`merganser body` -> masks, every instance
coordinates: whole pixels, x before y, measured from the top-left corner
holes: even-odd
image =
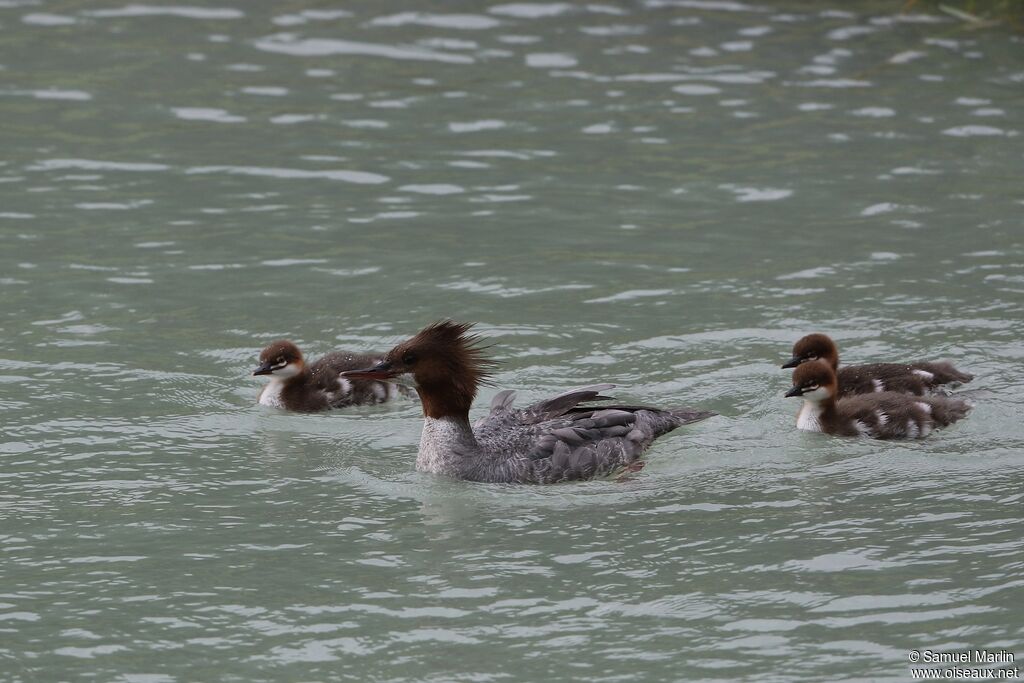
[[[935,428],[949,425],[963,417],[969,412],[971,406],[962,400],[943,396],[920,396],[892,391],[853,395],[838,399],[838,381],[834,369],[823,359],[800,364],[793,373],[793,388],[784,395],[788,397],[803,397],[804,403],[797,417],[797,425],[799,429],[843,436],[863,436],[880,439],[924,438]]]
[[[356,405],[367,405],[385,402],[408,392],[392,383],[369,380],[352,380],[341,376],[341,372],[372,364],[381,358],[381,354],[359,354],[342,351],[330,353],[307,365],[299,348],[289,340],[278,340],[267,346],[260,354],[260,366],[253,371],[253,376],[268,375],[271,381],[259,390],[258,404],[298,412],[314,412]]]
[[[608,383],[579,388],[520,409],[513,408],[514,391],[501,391],[492,400],[490,413],[471,426],[468,413],[480,385],[486,382],[494,363],[484,356],[479,337],[470,333],[472,325],[442,320],[425,328],[414,337],[390,350],[381,361],[362,370],[344,372],[343,377],[411,382],[420,396],[424,415],[424,425],[416,463],[418,470],[464,480],[483,482],[543,484],[588,479],[615,472],[637,461],[654,440],[678,427],[713,416],[714,412],[691,409],[665,410],[640,406],[613,405],[593,406],[586,402],[610,400],[600,393],[614,386]]]
[[[957,369],[949,362],[882,363],[839,366],[839,356],[837,347],[833,340],[825,334],[815,333],[801,338],[794,345],[791,359],[780,367],[793,368],[807,362],[820,359],[826,361],[836,373],[838,378],[839,396],[883,392],[892,392],[922,395],[948,384],[967,383],[974,377]]]

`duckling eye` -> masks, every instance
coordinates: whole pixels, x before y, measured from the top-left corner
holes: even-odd
[[[275,364],[286,364],[286,362],[283,356],[280,356],[276,359]]]
[[[415,354],[409,352],[403,355],[402,360],[403,364],[407,365],[411,365],[415,363],[416,359]]]
[[[816,354],[811,354],[807,356],[808,360],[809,360],[813,361],[818,359],[820,357]]]
[[[805,386],[805,389],[809,391],[817,390],[819,388],[819,384],[815,383],[810,385]]]

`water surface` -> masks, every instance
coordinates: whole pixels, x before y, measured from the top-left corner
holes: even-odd
[[[1008,649],[1024,657],[1022,619],[1024,268],[1021,117],[1024,112],[1022,38],[1000,28],[970,30],[944,16],[894,13],[900,2],[824,3],[655,0],[633,3],[450,3],[434,8],[392,0],[330,6],[306,2],[179,5],[9,1],[0,4],[0,588],[0,669],[5,680],[195,681],[908,680],[907,650]],[[384,349],[437,317],[478,321],[502,365],[496,383],[531,401],[592,381],[613,381],[622,400],[709,407],[722,415],[661,440],[638,476],[542,489],[471,485],[415,473],[420,410],[412,401],[319,416],[286,415],[255,407],[254,356],[266,341],[288,335],[313,355],[335,348]],[[918,444],[864,442],[797,433],[782,362],[795,338],[812,329],[833,333],[848,361],[945,356],[978,376],[962,393],[977,405],[969,419]]]

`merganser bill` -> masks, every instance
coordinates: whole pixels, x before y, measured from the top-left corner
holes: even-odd
[[[381,354],[359,354],[343,351],[332,352],[307,365],[299,348],[290,340],[278,340],[267,346],[260,354],[260,365],[253,372],[253,376],[268,375],[271,381],[259,390],[258,403],[267,406],[300,412],[314,412],[356,405],[369,405],[388,401],[409,391],[392,383],[369,380],[353,380],[340,376],[343,371],[362,367],[380,360]]]
[[[793,373],[793,388],[784,395],[788,397],[802,397],[804,402],[796,421],[799,429],[843,436],[863,436],[880,439],[924,438],[935,428],[950,425],[969,413],[970,407],[965,401],[945,396],[919,396],[891,391],[848,396],[837,400],[838,391],[838,379],[831,365],[822,359],[800,364]]]
[[[468,413],[481,384],[486,382],[495,363],[485,357],[480,337],[470,332],[473,325],[440,320],[389,351],[379,362],[367,368],[341,373],[345,378],[403,382],[414,385],[423,406],[424,425],[416,463],[417,470],[475,482],[521,483],[541,484],[588,479],[612,473],[636,462],[656,438],[680,426],[711,417],[714,412],[684,408],[667,410],[629,405],[583,405],[588,402],[610,400],[601,393],[613,387],[610,383],[577,388],[521,409],[513,408],[514,391],[501,391],[492,399],[490,413],[471,426]]]
[[[815,333],[803,337],[794,344],[792,358],[780,367],[792,368],[806,362],[821,359],[829,363],[838,376],[840,396],[888,391],[921,395],[947,384],[967,383],[974,377],[959,370],[948,362],[881,363],[843,366],[839,369],[839,356],[837,347],[833,340],[825,334]]]

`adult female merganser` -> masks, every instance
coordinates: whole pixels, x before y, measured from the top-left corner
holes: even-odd
[[[904,393],[888,392],[854,395],[837,400],[838,380],[833,368],[823,359],[800,364],[793,373],[793,388],[784,395],[788,397],[800,396],[805,400],[797,419],[798,429],[844,436],[866,436],[879,439],[924,438],[933,428],[946,426],[965,416],[971,407],[962,400],[941,396],[917,396]]]
[[[838,349],[833,340],[825,334],[815,333],[803,337],[794,344],[792,358],[780,367],[792,368],[809,361],[821,359],[829,363],[838,376],[840,396],[887,391],[922,395],[945,384],[970,382],[974,376],[958,370],[949,362],[877,363],[838,367],[839,361]]]
[[[388,352],[381,361],[368,368],[342,373],[347,378],[387,380],[411,383],[420,396],[424,415],[424,424],[416,465],[418,470],[470,481],[538,484],[587,479],[611,473],[635,462],[656,438],[680,426],[710,417],[714,412],[689,409],[663,410],[649,407],[620,405],[588,406],[581,403],[608,399],[600,394],[614,385],[604,384],[578,388],[521,409],[513,409],[514,391],[501,391],[492,400],[490,413],[471,426],[468,413],[481,383],[486,382],[494,363],[486,358],[478,336],[469,333],[473,325],[440,320]]]
[[[299,412],[313,412],[356,405],[376,404],[389,400],[407,391],[394,384],[386,382],[351,380],[341,376],[342,371],[363,367],[380,359],[381,355],[359,354],[342,351],[330,353],[307,366],[299,348],[289,340],[278,340],[266,347],[260,354],[260,366],[253,371],[253,376],[270,375],[270,382],[260,389],[257,401],[263,405]]]

